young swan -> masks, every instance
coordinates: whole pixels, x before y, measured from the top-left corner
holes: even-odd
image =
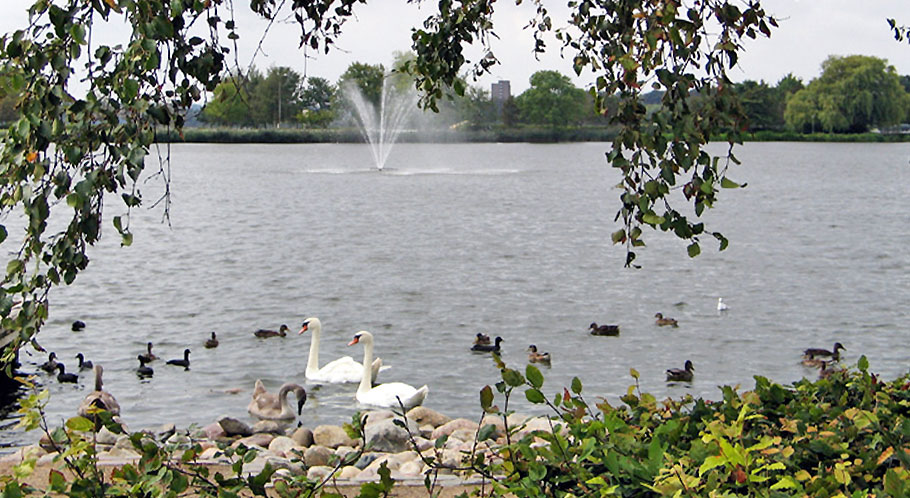
[[[290,420],[294,419],[301,414],[303,406],[307,397],[305,389],[297,384],[290,383],[286,383],[282,385],[277,395],[273,394],[267,392],[261,380],[257,379],[255,383],[254,391],[252,395],[252,399],[248,406],[248,412],[255,417],[268,420]],[[297,399],[297,410],[296,415],[287,400],[288,394],[293,391]]]
[[[373,360],[373,335],[365,330],[356,334],[348,344],[350,346],[360,343],[364,346],[362,377],[355,398],[360,404],[384,407],[399,407],[399,403],[407,410],[419,405],[424,401],[428,393],[428,387],[425,385],[418,389],[410,385],[401,382],[385,383],[372,387],[371,378],[371,371],[369,367]]]

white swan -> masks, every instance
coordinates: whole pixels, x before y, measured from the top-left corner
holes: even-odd
[[[372,387],[370,370],[366,365],[372,364],[373,352],[373,335],[366,331],[359,331],[348,344],[350,346],[362,342],[364,347],[363,367],[361,380],[355,396],[356,400],[362,404],[383,407],[398,407],[400,402],[406,411],[421,404],[428,394],[428,387],[425,385],[418,389],[400,382],[386,383]]]
[[[312,336],[305,373],[305,379],[319,383],[351,383],[360,381],[364,365],[354,360],[351,356],[345,356],[332,361],[321,368],[319,366],[319,354],[321,331],[321,321],[315,317],[305,319],[298,334],[302,334],[308,330],[312,330]],[[382,358],[377,358],[372,362],[371,379],[374,384],[377,376],[382,366]]]
[[[256,379],[251,401],[248,406],[248,412],[257,418],[271,420],[288,420],[296,418],[301,412],[306,399],[306,393],[303,387],[292,383],[286,383],[282,385],[277,395],[273,394],[267,392],[261,380]],[[297,412],[296,415],[288,402],[287,397],[290,391],[294,391],[298,401],[297,406]]]

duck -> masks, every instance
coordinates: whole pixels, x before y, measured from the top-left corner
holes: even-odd
[[[820,359],[814,358],[805,358],[800,362],[803,366],[815,368],[820,368],[824,365],[825,361]]]
[[[93,367],[93,363],[90,361],[85,361],[84,358],[83,354],[81,352],[75,355],[75,356],[79,361],[79,370],[90,369],[94,368]]]
[[[254,332],[254,335],[259,338],[280,337],[285,337],[289,329],[286,324],[282,324],[279,329],[279,331],[270,330],[266,329],[260,329]]]
[[[491,341],[489,335],[478,332],[475,337],[473,341],[473,345],[489,345]]]
[[[539,353],[536,345],[531,344],[528,349],[528,361],[532,363],[536,363],[551,364],[551,358],[550,353],[546,352],[542,353]]]
[[[58,362],[55,367],[58,372],[57,376],[57,380],[62,383],[76,383],[78,380],[78,375],[71,373],[65,373],[65,366],[62,362]]]
[[[374,337],[369,331],[359,331],[348,344],[349,347],[362,342],[364,349],[362,377],[354,398],[361,404],[389,408],[403,406],[406,411],[423,403],[429,391],[428,386],[424,385],[418,389],[410,385],[399,382],[385,383],[373,386],[371,382],[371,371],[369,367],[373,359]]]
[[[152,342],[148,342],[147,345],[147,353],[140,355],[140,356],[144,357],[146,363],[149,363],[153,361],[158,359],[158,357],[152,353],[152,346],[153,346]]]
[[[111,416],[116,416],[120,414],[120,406],[112,394],[103,390],[103,384],[102,379],[103,369],[101,365],[95,365],[93,369],[95,378],[94,390],[84,398],[77,410],[78,415],[94,420],[93,409],[100,409],[105,410],[111,414]]]
[[[602,336],[618,336],[620,332],[619,325],[599,325],[595,322],[592,322],[589,328],[591,335]]]
[[[833,349],[831,351],[820,348],[811,348],[804,350],[803,355],[808,358],[823,357],[830,357],[836,360],[839,359],[839,351],[847,349],[839,342],[835,342]]]
[[[666,381],[681,381],[692,382],[694,367],[691,361],[687,360],[684,365],[684,369],[680,369],[674,368],[666,370]]]
[[[207,340],[206,340],[204,344],[205,348],[216,348],[219,344],[219,342],[214,331],[212,331],[211,334],[211,338]]]
[[[79,331],[83,330],[86,326],[84,322],[80,320],[77,320],[72,323],[71,328],[72,331]]]
[[[821,361],[821,368],[819,372],[819,379],[826,379],[837,373],[844,372],[844,369],[839,367],[829,367],[832,361]]]
[[[727,304],[723,302],[723,298],[722,297],[718,297],[717,304],[717,310],[718,312],[722,312],[728,310],[728,306]]]
[[[298,335],[311,330],[312,334],[305,373],[305,378],[309,381],[320,383],[352,383],[359,382],[363,371],[363,365],[355,360],[350,356],[345,356],[332,361],[320,368],[319,363],[319,352],[322,327],[319,318],[311,317],[304,320]],[[374,384],[379,371],[388,367],[382,367],[382,358],[376,358],[371,364],[371,380]]]
[[[678,323],[676,319],[671,318],[667,317],[667,318],[663,317],[662,313],[659,312],[655,314],[656,322],[657,326],[669,326],[678,327]]]
[[[52,373],[56,370],[58,362],[56,360],[56,353],[51,351],[48,355],[48,359],[46,362],[39,366],[40,369],[48,373]]]
[[[281,386],[277,395],[273,394],[267,392],[261,380],[257,379],[255,383],[251,401],[248,406],[248,412],[252,415],[260,419],[269,420],[290,420],[294,419],[301,414],[303,406],[307,397],[305,389],[299,385],[291,383],[286,383]],[[293,390],[297,399],[297,412],[296,415],[288,403],[287,396]]]
[[[471,351],[480,352],[493,352],[498,353],[502,350],[500,345],[503,340],[501,337],[497,336],[495,339],[495,344],[491,345],[487,344],[476,344],[471,347]]]
[[[185,348],[184,353],[184,359],[176,359],[169,360],[165,363],[169,365],[181,366],[188,370],[190,363],[189,358],[190,350]]]
[[[137,358],[139,361],[140,365],[137,369],[137,374],[141,377],[149,377],[154,375],[154,369],[146,365],[148,362],[144,355],[138,355]]]

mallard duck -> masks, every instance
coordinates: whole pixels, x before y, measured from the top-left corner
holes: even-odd
[[[152,342],[148,342],[147,345],[147,353],[145,354],[141,354],[141,355],[144,359],[146,363],[149,363],[153,361],[158,359],[158,357],[152,353],[152,346],[153,346]]]
[[[91,412],[93,408],[102,409],[107,411],[113,416],[120,415],[120,405],[110,393],[103,390],[102,376],[103,370],[102,365],[95,365],[94,368],[95,379],[94,390],[85,397],[81,403],[77,411],[78,415],[94,420],[93,414]]]
[[[832,350],[831,351],[819,348],[811,348],[804,350],[804,356],[809,358],[822,357],[831,357],[836,360],[839,359],[839,350],[847,350],[840,342],[836,342]]]
[[[826,379],[837,373],[844,372],[844,369],[839,367],[830,367],[831,361],[821,361],[821,368],[819,372],[819,379]]]
[[[78,375],[71,373],[65,373],[65,364],[58,362],[55,367],[58,372],[57,376],[57,380],[62,383],[64,382],[69,383],[76,383],[78,380]]]
[[[820,359],[812,358],[805,358],[800,362],[804,366],[814,368],[820,368],[824,365],[825,361]]]
[[[184,353],[184,359],[176,359],[169,360],[165,363],[169,365],[181,366],[188,370],[190,363],[189,358],[190,350],[185,348]]]
[[[684,369],[680,369],[674,368],[666,370],[666,377],[667,381],[683,381],[690,382],[693,378],[694,367],[691,361],[687,360],[684,365]]]
[[[40,369],[48,373],[54,372],[57,368],[56,353],[51,351],[48,355],[48,359],[46,362],[39,366]]]
[[[619,325],[599,325],[595,322],[592,322],[589,328],[591,335],[604,336],[618,336],[620,332]]]
[[[285,337],[289,331],[289,327],[285,324],[282,324],[279,329],[279,331],[270,330],[266,329],[260,329],[254,332],[254,335],[259,338],[280,337]]]
[[[473,342],[474,345],[489,345],[491,341],[489,335],[488,335],[478,332]]]
[[[255,385],[251,401],[248,406],[248,412],[257,418],[269,420],[287,420],[292,419],[301,414],[303,406],[307,397],[305,389],[297,384],[289,383],[282,385],[277,395],[273,394],[267,392],[261,380],[257,379]],[[297,398],[297,411],[296,415],[288,403],[287,396],[290,391],[294,392]]]
[[[478,352],[500,352],[501,348],[500,344],[504,341],[502,338],[497,336],[495,339],[495,344],[491,345],[487,344],[476,344],[472,346],[471,350]]]
[[[678,323],[676,319],[663,317],[662,313],[659,312],[655,314],[656,322],[657,326],[669,326],[678,327]]]
[[[137,374],[142,377],[149,377],[154,375],[154,369],[146,365],[148,363],[144,356],[145,355],[138,355],[137,357],[141,365],[137,369]]]
[[[214,348],[218,346],[219,342],[217,338],[216,339],[216,334],[213,330],[213,332],[211,332],[211,338],[207,340],[206,340],[204,344],[205,348]]]
[[[90,361],[85,361],[82,353],[79,353],[74,356],[79,360],[78,366],[80,371],[81,370],[88,369],[92,369],[94,364]]]
[[[531,344],[528,349],[528,361],[532,363],[538,363],[551,364],[551,357],[549,352],[539,353],[536,345]]]

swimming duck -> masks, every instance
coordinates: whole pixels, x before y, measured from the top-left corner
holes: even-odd
[[[369,367],[373,360],[373,335],[366,331],[359,331],[347,345],[351,346],[360,343],[364,344],[364,354],[362,362],[363,368],[362,378],[354,398],[361,404],[383,407],[396,407],[403,406],[406,411],[423,403],[428,393],[428,386],[425,385],[418,389],[408,384],[400,382],[385,383],[373,386],[371,380],[371,371]]]
[[[211,338],[207,340],[206,340],[204,344],[205,348],[214,348],[218,346],[219,342],[216,337],[215,331],[211,332]]]
[[[804,356],[809,358],[822,357],[831,357],[836,360],[839,359],[839,350],[847,350],[839,341],[834,344],[833,350],[829,351],[824,349],[818,348],[811,348],[804,350]]]
[[[489,345],[491,341],[489,335],[488,335],[478,332],[473,342],[474,345]]]
[[[78,415],[94,420],[94,418],[91,412],[93,408],[101,409],[107,411],[113,416],[120,415],[120,405],[110,393],[103,390],[102,376],[103,370],[101,365],[94,366],[95,381],[94,390],[85,397],[81,403],[77,411]],[[98,422],[96,420],[96,427]]]
[[[671,318],[667,317],[667,318],[663,317],[662,313],[659,312],[655,314],[656,322],[657,326],[669,326],[678,327],[678,323],[676,319]]]
[[[190,363],[189,358],[190,350],[185,348],[184,353],[184,359],[176,359],[169,360],[165,363],[169,365],[181,366],[188,370]]]
[[[819,379],[826,379],[837,373],[844,372],[844,369],[839,367],[830,367],[831,361],[821,361],[821,368],[819,372]]]
[[[551,360],[550,353],[546,352],[542,353],[539,353],[536,345],[531,344],[528,349],[528,361],[532,363],[537,363],[550,364]]]
[[[618,336],[620,332],[619,325],[599,325],[595,322],[592,322],[589,328],[591,335],[602,336]]]
[[[51,373],[56,370],[58,362],[56,360],[56,356],[55,352],[50,352],[48,356],[48,360],[46,362],[39,366],[39,368],[46,372]]]
[[[153,361],[158,359],[158,357],[152,353],[152,346],[153,346],[152,342],[148,342],[147,345],[147,353],[145,354],[139,355],[144,358],[146,363],[149,363]]]
[[[137,357],[141,365],[137,369],[137,374],[142,377],[146,377],[153,376],[154,372],[153,368],[147,366],[148,361],[145,359],[144,355],[138,355]]]
[[[59,382],[76,383],[78,380],[78,375],[71,373],[65,373],[65,366],[62,362],[58,362],[55,367],[58,371],[57,378]]]
[[[305,389],[297,384],[290,383],[286,383],[282,385],[277,395],[273,394],[267,392],[261,380],[256,379],[251,401],[248,406],[248,412],[257,418],[269,420],[290,420],[301,414],[303,406],[307,397]],[[288,403],[287,396],[292,390],[297,398],[297,413],[296,415]]]
[[[814,368],[821,368],[825,363],[825,361],[820,359],[814,358],[805,358],[800,362],[804,366]]]
[[[495,339],[495,345],[483,344],[476,344],[472,346],[471,350],[479,352],[494,352],[498,353],[501,349],[500,343],[504,341],[502,338],[497,336]]]
[[[73,322],[71,327],[72,331],[79,331],[83,330],[86,326],[84,322],[80,320],[77,320]]]
[[[720,312],[728,310],[728,308],[727,304],[723,302],[723,298],[722,297],[718,297],[717,304],[717,311]]]
[[[255,336],[260,338],[279,337],[285,337],[289,329],[286,324],[282,324],[279,329],[279,331],[270,330],[266,329],[260,329],[254,332]]]
[[[671,368],[666,371],[666,381],[681,381],[692,382],[694,367],[691,361],[687,360],[684,365],[684,369]]]
[[[78,353],[78,354],[74,356],[79,360],[79,370],[88,369],[92,369],[94,364],[90,361],[85,361],[82,353]]]

